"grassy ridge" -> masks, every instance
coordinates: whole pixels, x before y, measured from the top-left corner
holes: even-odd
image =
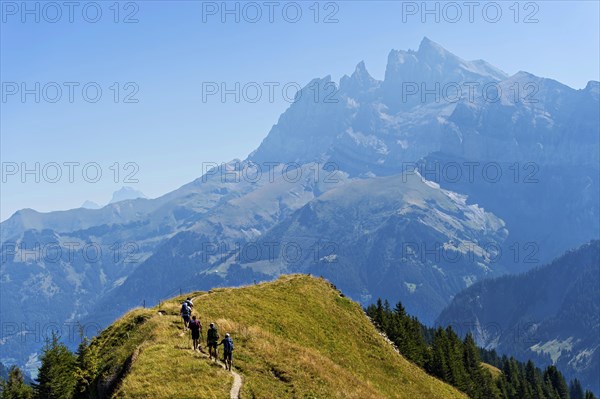
[[[230,331],[235,341],[234,366],[244,378],[241,398],[344,398],[465,398],[460,392],[428,375],[396,353],[379,334],[357,304],[343,297],[324,280],[305,276],[285,276],[274,282],[234,289],[217,289],[208,293],[194,293],[195,310],[206,329],[209,322],[216,322],[222,335]],[[180,337],[181,323],[178,315],[181,298],[176,298],[161,305],[160,309],[138,310],[129,313],[99,336],[94,343],[100,350],[105,370],[108,363],[124,365],[133,357],[130,368],[116,390],[115,397],[122,398],[227,398],[232,376],[189,349],[187,336]]]
[[[177,313],[161,316],[156,309],[135,309],[109,327],[93,341],[92,345],[98,349],[100,355],[101,375],[95,391],[96,397],[105,397],[112,392],[112,397],[119,398],[223,398],[231,384],[232,377],[221,369],[207,362],[199,355],[192,352],[188,343],[188,335],[180,336],[182,326]],[[195,394],[196,390],[202,391],[202,395]],[[207,378],[196,379],[200,375]]]

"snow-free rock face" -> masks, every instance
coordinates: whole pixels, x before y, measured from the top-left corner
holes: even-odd
[[[270,279],[285,269],[273,262],[232,261],[231,255],[268,237],[281,242],[283,234],[298,240],[299,233],[327,233],[329,240],[346,244],[361,253],[353,258],[350,251],[336,254],[348,267],[333,266],[334,254],[328,254],[323,274],[365,302],[379,296],[410,303],[415,315],[424,320],[432,320],[431,302],[436,309],[448,303],[459,290],[486,275],[528,268],[599,235],[599,83],[591,81],[584,90],[574,90],[557,82],[521,72],[511,77],[483,61],[465,61],[428,39],[424,39],[417,51],[391,51],[384,81],[373,79],[362,62],[338,84],[327,77],[309,82],[292,105],[284,112],[258,148],[243,161],[236,160],[219,166],[181,188],[155,199],[127,199],[96,209],[77,209],[60,212],[41,213],[28,209],[19,211],[1,225],[2,253],[2,298],[12,298],[0,304],[3,319],[21,325],[37,306],[28,295],[53,295],[39,321],[63,323],[84,319],[87,314],[104,325],[123,311],[146,300],[148,304],[186,289],[198,289]],[[398,268],[397,252],[413,233],[422,246],[469,240],[500,248],[501,256],[490,262],[480,255],[456,268],[441,267],[433,255],[424,259],[414,258],[406,269]],[[66,256],[72,243],[100,245],[104,257],[94,263],[79,254],[80,263],[66,260],[55,261],[51,252],[34,261],[14,248],[13,243],[31,248],[40,243],[47,245],[59,244]],[[439,185],[419,184],[430,192],[420,204],[403,208],[386,189],[404,172],[415,178],[420,170],[420,176]],[[20,339],[18,329],[1,337],[2,361],[24,363],[44,342]],[[488,164],[501,168],[501,178],[497,182],[481,171]],[[455,180],[443,171],[451,164],[459,165],[461,177]],[[298,269],[318,273],[320,265],[303,264]],[[532,246],[537,263],[522,262]],[[364,238],[353,226],[372,226]],[[521,249],[520,263],[513,262],[514,247]],[[256,165],[262,169],[262,176],[254,180]],[[468,165],[478,164],[471,180]],[[472,222],[481,217],[490,222],[480,225]],[[308,220],[314,220],[315,226],[295,224]],[[359,198],[387,198],[380,203]],[[353,192],[352,203],[342,200]],[[335,208],[335,200],[348,206]]]

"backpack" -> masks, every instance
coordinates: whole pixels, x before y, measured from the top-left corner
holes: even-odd
[[[182,305],[181,310],[181,314],[184,315],[189,315],[191,312],[191,310],[185,301]]]
[[[224,339],[223,342],[224,351],[228,352],[232,352],[234,348],[233,340],[229,337]]]
[[[215,328],[209,328],[208,332],[207,333],[207,339],[210,341],[218,341],[219,336],[218,334],[218,330]]]
[[[200,331],[201,327],[199,320],[191,320],[189,326],[190,330],[195,331]]]

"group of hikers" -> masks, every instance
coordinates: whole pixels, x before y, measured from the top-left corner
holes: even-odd
[[[211,323],[207,332],[207,344],[210,360],[218,360],[218,346],[223,345],[223,361],[228,371],[231,371],[233,358],[233,352],[234,346],[233,341],[229,333],[226,333],[224,338],[219,342],[220,337],[217,328],[214,323]],[[199,342],[203,329],[201,322],[196,316],[192,314],[194,306],[192,300],[188,297],[182,304],[180,312],[184,325],[184,332],[189,329],[191,336],[194,351],[201,350]]]

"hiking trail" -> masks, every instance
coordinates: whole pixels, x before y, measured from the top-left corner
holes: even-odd
[[[233,377],[233,381],[230,392],[230,399],[239,399],[239,394],[241,390],[242,386],[242,378],[240,374],[233,370],[233,367],[230,372]],[[209,355],[201,349],[197,351],[203,358],[209,359]],[[226,369],[226,365],[220,359],[215,359],[217,364],[224,369]],[[208,360],[211,361],[213,360]]]
[[[230,392],[230,399],[239,399],[239,395],[242,385],[242,379],[240,375],[232,369],[231,374],[233,375],[234,379]]]
[[[230,399],[239,399],[239,395],[242,387],[242,378],[240,374],[233,370],[233,366],[231,372],[233,377],[233,381],[230,392]],[[205,358],[209,358],[209,355],[200,348],[197,352],[201,354]],[[226,370],[226,365],[220,360],[216,358],[216,363]],[[209,293],[203,293],[203,294],[193,297],[192,301],[195,300],[202,296],[209,295]],[[183,332],[178,336],[183,337],[187,332]]]

